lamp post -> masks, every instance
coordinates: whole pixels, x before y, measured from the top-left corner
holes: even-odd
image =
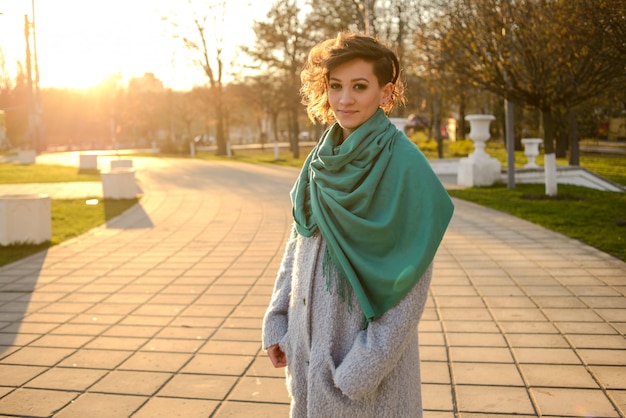
[[[24,17],[25,21],[24,32],[26,44],[26,62],[27,78],[29,90],[28,123],[28,137],[32,148],[35,153],[43,147],[42,139],[41,110],[41,101],[39,83],[39,71],[36,41],[35,16],[35,1],[31,0],[32,16],[32,21],[29,22],[27,14]],[[32,39],[32,51],[31,48],[31,37]]]

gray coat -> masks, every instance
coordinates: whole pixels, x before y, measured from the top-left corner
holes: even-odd
[[[356,296],[352,295],[352,310],[348,310],[348,302],[326,290],[326,280],[321,273],[325,247],[324,239],[318,233],[308,238],[294,233],[287,244],[270,303],[263,321],[263,349],[278,343],[287,357],[286,379],[291,401],[291,417],[302,417],[422,417],[422,409],[417,326],[425,305],[432,272],[432,265],[411,292],[399,303],[363,330],[363,315]]]

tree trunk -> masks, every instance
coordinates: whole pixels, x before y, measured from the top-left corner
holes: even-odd
[[[433,123],[435,131],[435,136],[437,143],[438,159],[444,159],[443,152],[443,140],[441,130],[440,109],[440,105],[438,97],[433,104]]]
[[[554,123],[552,113],[550,109],[542,109],[543,126],[544,136],[544,153],[549,154],[555,153],[554,140]]]
[[[221,156],[227,154],[227,149],[226,145],[227,139],[225,133],[224,124],[224,120],[222,94],[222,89],[220,84],[215,87],[215,95],[216,99],[215,108],[217,121],[216,130],[216,136],[217,150],[216,154]]]
[[[573,109],[568,109],[569,129],[570,152],[569,165],[571,166],[580,166],[580,151],[576,113]]]
[[[544,137],[544,159],[545,181],[545,185],[546,195],[551,196],[556,196],[558,192],[557,174],[556,167],[556,159],[554,145],[554,122],[551,109],[542,109]]]
[[[294,159],[299,159],[299,130],[297,118],[297,107],[294,107],[289,110],[288,116],[289,118],[289,126],[291,146]]]
[[[462,140],[466,139],[465,117],[466,115],[466,98],[465,94],[460,95],[459,114],[459,119],[457,125],[457,140]]]

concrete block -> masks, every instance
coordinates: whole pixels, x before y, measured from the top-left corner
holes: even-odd
[[[111,199],[132,199],[136,197],[138,193],[138,187],[135,178],[135,171],[130,168],[115,168],[110,170],[101,172],[101,178],[103,189],[103,197]]]
[[[44,194],[26,194],[24,195],[6,195],[0,196],[0,245],[7,245],[27,243],[32,244],[39,244],[51,240],[51,200],[49,196]]]

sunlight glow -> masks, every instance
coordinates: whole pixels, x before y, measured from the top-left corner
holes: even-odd
[[[190,63],[188,51],[183,48],[181,40],[174,39],[172,26],[161,18],[166,16],[185,25],[193,23],[188,19],[176,18],[176,12],[188,6],[186,1],[174,2],[167,0],[57,0],[53,1],[35,0],[35,16],[37,48],[41,87],[82,88],[95,86],[112,76],[120,74],[123,80],[151,72],[167,86],[177,89],[186,89],[206,82],[204,75],[199,68]],[[25,62],[24,15],[32,22],[31,0],[0,0],[0,46],[6,53],[6,69],[11,76],[15,75],[17,61]],[[272,3],[262,1],[230,0],[225,17],[224,50],[224,62],[229,63],[235,58],[237,45],[252,42],[255,36],[251,28],[253,20],[263,20]],[[171,10],[174,4],[178,10]]]

